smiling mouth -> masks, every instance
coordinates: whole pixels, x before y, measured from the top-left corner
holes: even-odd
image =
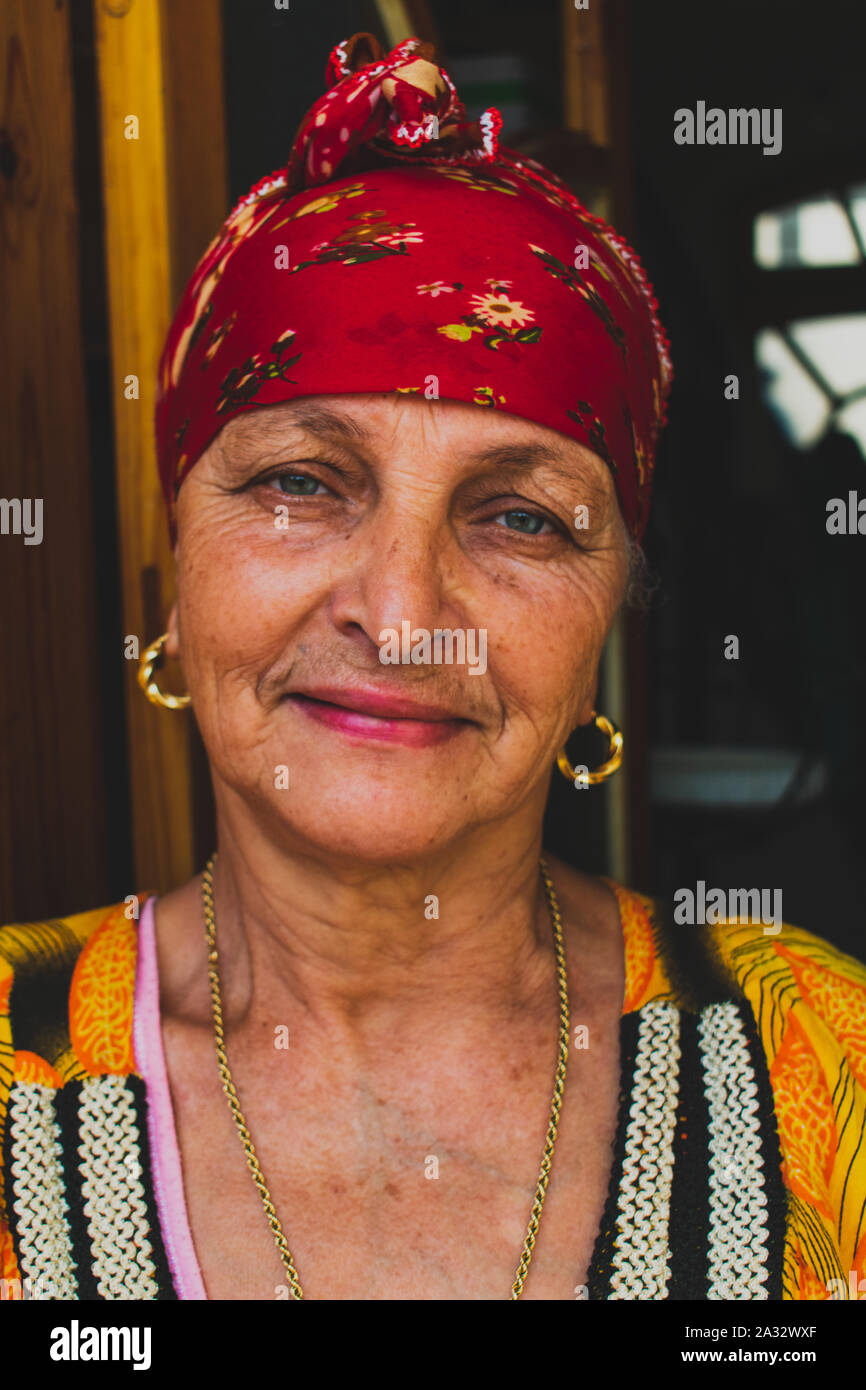
[[[284,699],[312,720],[349,736],[419,747],[428,746],[448,741],[472,725],[474,721],[450,714],[443,710],[376,693],[354,697],[351,705],[342,703],[338,700],[291,691]]]

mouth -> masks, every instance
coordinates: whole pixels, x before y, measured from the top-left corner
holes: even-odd
[[[448,741],[472,726],[476,722],[457,715],[443,707],[423,703],[381,691],[345,691],[329,689],[312,692],[290,692],[284,700],[313,721],[344,734],[357,738],[423,748]]]

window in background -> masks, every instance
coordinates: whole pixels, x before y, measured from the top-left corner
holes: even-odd
[[[866,315],[857,313],[790,320],[759,331],[755,341],[756,362],[764,375],[764,399],[790,442],[800,449],[813,449],[831,428],[853,436],[866,460]],[[866,185],[855,185],[839,196],[828,194],[757,215],[753,229],[753,252],[756,265],[765,270],[807,270],[811,268],[862,266],[866,260]]]

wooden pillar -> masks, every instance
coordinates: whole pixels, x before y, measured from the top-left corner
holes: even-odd
[[[0,691],[0,737],[3,747],[0,792],[0,921],[27,919],[90,908],[107,881],[97,628],[93,566],[90,462],[79,292],[79,244],[69,12],[65,4],[34,4],[32,0],[5,0],[0,10],[0,448],[4,505],[0,541],[0,589],[4,610]],[[25,544],[20,507],[42,508],[42,541]]]
[[[561,0],[562,7],[563,63],[563,101],[564,123],[567,129],[584,133],[593,144],[604,147],[609,144],[609,88],[603,16],[604,0],[590,0],[585,9],[576,8],[574,0]]]
[[[106,246],[117,476],[119,545],[122,568],[124,633],[118,635],[118,659],[123,659],[122,636],[137,636],[141,650],[163,630],[174,595],[173,566],[156,466],[153,426],[157,364],[173,308],[196,259],[214,235],[227,211],[220,7],[217,0],[94,0],[100,98]],[[138,887],[165,891],[195,872],[194,780],[189,715],[149,706],[136,683],[136,662],[128,661],[126,683],[135,867]]]

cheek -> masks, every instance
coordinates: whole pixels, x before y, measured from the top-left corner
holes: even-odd
[[[264,521],[261,529],[233,524],[213,516],[201,515],[181,530],[178,553],[178,606],[182,657],[190,684],[199,684],[207,671],[215,674],[228,670],[259,676],[267,663],[285,651],[286,639],[311,606],[310,568],[304,562],[288,564],[282,543],[271,522]]]
[[[518,586],[507,595],[496,594],[497,621],[488,635],[488,666],[505,705],[540,727],[551,722],[567,724],[588,695],[619,600],[619,567],[612,563],[599,563],[589,556],[580,566],[558,576],[533,574],[531,583]]]

